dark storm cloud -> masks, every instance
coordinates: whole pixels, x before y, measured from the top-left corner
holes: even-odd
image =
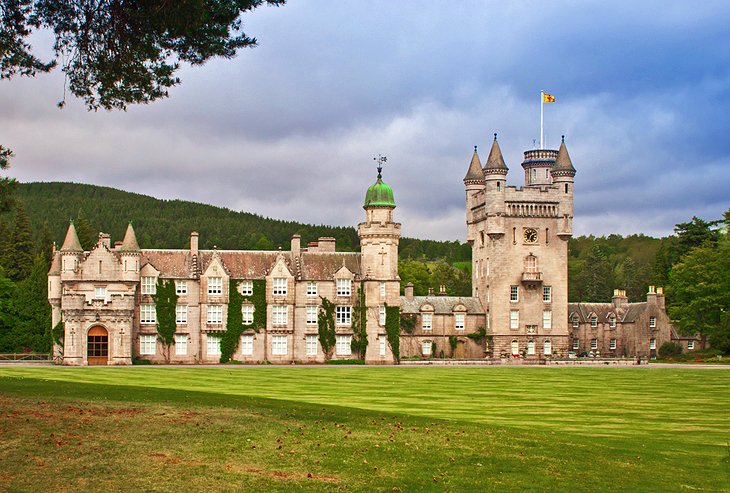
[[[730,123],[730,39],[725,33],[730,20],[730,8],[724,2],[580,2],[469,2],[317,2],[297,1],[280,8],[260,8],[244,19],[245,30],[258,38],[261,45],[230,60],[218,60],[182,71],[183,85],[172,90],[170,99],[120,113],[88,113],[74,100],[61,112],[53,106],[64,94],[61,74],[30,80],[2,81],[0,96],[0,140],[16,150],[13,173],[22,180],[60,180],[96,183],[161,197],[194,200],[286,219],[353,226],[362,219],[363,193],[376,177],[372,158],[380,152],[388,156],[384,179],[394,188],[404,235],[437,239],[464,239],[463,178],[475,144],[484,163],[495,131],[510,169],[510,184],[522,184],[521,153],[539,139],[539,89],[554,93],[558,102],[545,107],[546,138],[552,148],[564,133],[576,169],[576,234],[639,233],[670,234],[674,225],[695,215],[714,220],[730,205],[724,184],[730,181],[730,156],[726,136]]]

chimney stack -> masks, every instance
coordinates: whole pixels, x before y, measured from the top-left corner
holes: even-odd
[[[291,238],[291,253],[294,255],[299,255],[301,250],[301,236],[297,234],[293,234]]]
[[[408,300],[412,300],[414,297],[414,285],[410,282],[405,285],[405,298]]]
[[[447,294],[446,290],[446,286],[444,285],[440,285],[439,297],[440,296],[446,296]]]
[[[193,231],[190,235],[190,249],[191,255],[197,256],[199,253],[199,237],[198,232]]]

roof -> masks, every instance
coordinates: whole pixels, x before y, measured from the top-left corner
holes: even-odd
[[[61,271],[60,253],[55,251],[52,256],[51,263],[48,275],[60,275]]]
[[[573,167],[572,162],[568,153],[563,136],[559,150],[556,159],[555,163],[551,169],[552,174],[561,174],[565,175],[574,176],[576,172],[575,168]]]
[[[140,248],[136,238],[136,235],[133,228],[131,223],[129,223],[122,243],[119,247],[117,251],[128,252],[139,252]]]
[[[610,313],[615,314],[618,322],[625,323],[634,323],[639,316],[646,310],[647,303],[643,302],[623,304],[618,307],[612,303],[568,303],[568,311],[570,315],[575,313],[578,314],[580,322],[589,322],[591,314],[595,314],[600,321],[605,321]]]
[[[70,222],[68,230],[60,251],[63,252],[77,252],[82,253],[83,251],[73,222]]]
[[[377,181],[367,189],[364,205],[365,208],[370,207],[396,207],[392,188],[382,181],[382,179],[379,174]]]
[[[477,314],[484,314],[485,311],[479,299],[474,297],[434,296],[414,296],[411,300],[401,295],[401,313],[419,313],[422,306],[429,303],[434,309],[434,313],[439,314],[452,314],[455,306],[459,304],[464,305],[468,313]]]
[[[490,172],[505,173],[509,170],[507,166],[502,155],[501,150],[497,141],[497,135],[495,132],[494,136],[494,140],[488,157],[484,168],[485,172]]]
[[[188,250],[142,250],[142,265],[150,264],[161,272],[161,276],[175,278],[189,278],[205,271],[213,260],[217,257],[229,275],[235,279],[264,279],[268,274],[281,256],[295,276],[302,279],[321,280],[333,279],[336,273],[344,266],[356,275],[360,275],[360,254],[355,252],[315,253],[304,252],[297,256],[292,256],[291,252],[271,251],[242,251],[208,250],[200,251],[197,260],[197,273],[193,271],[193,257]]]
[[[474,146],[474,151],[468,170],[463,182],[475,181],[484,182],[484,175],[479,157],[477,153],[477,146]]]

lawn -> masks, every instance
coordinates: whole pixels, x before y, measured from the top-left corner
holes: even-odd
[[[559,368],[253,367],[223,366],[215,368],[167,367],[91,368],[0,368],[0,491],[201,491],[730,491],[730,371],[725,369],[647,368]]]

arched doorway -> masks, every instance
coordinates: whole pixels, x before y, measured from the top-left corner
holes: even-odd
[[[458,340],[454,352],[454,358],[457,359],[465,359],[466,355],[466,348],[465,341],[461,340]]]
[[[87,359],[88,365],[107,365],[108,361],[108,353],[109,339],[107,330],[100,326],[94,326],[89,330],[87,340]]]

